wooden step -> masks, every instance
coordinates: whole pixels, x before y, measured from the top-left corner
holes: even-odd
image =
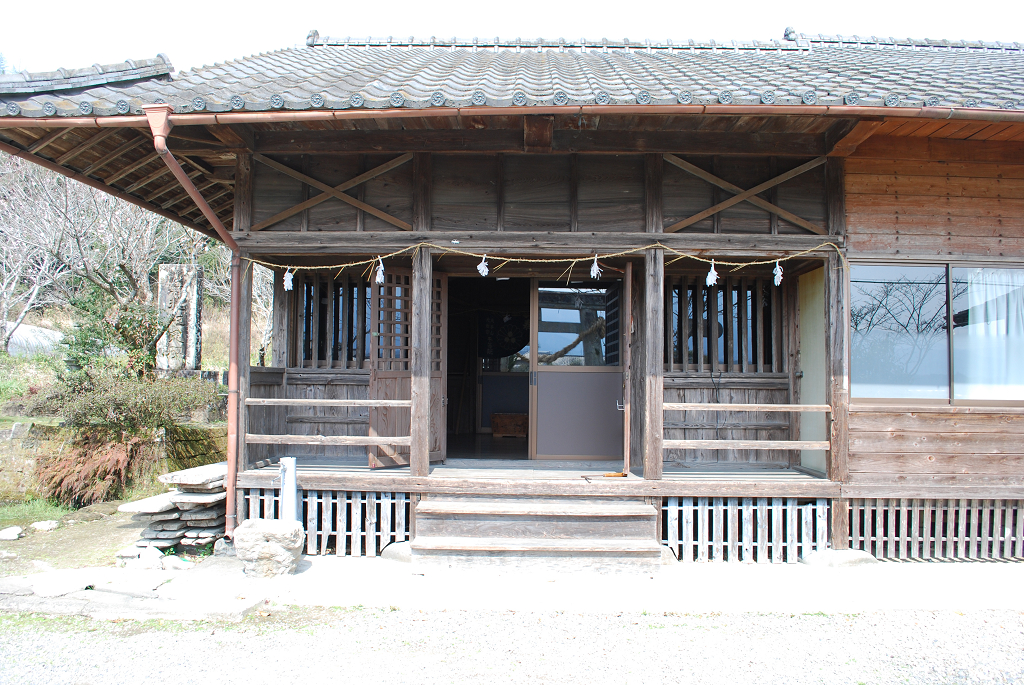
[[[584,539],[532,539],[510,538],[444,537],[425,537],[418,536],[410,543],[413,553],[428,553],[501,552],[536,553],[583,553],[616,555],[620,554],[641,555],[661,558],[661,545],[654,540]]]
[[[618,517],[657,517],[658,509],[653,505],[617,501],[607,502],[574,502],[567,500],[548,502],[540,500],[523,500],[511,501],[478,499],[480,500],[423,500],[417,506],[417,516],[466,515],[497,516],[527,516]]]

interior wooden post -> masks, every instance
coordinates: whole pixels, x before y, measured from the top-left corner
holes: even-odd
[[[644,380],[643,449],[644,479],[661,479],[663,468],[663,415],[664,393],[664,343],[663,338],[664,316],[664,249],[652,248],[645,251],[645,296],[646,314],[644,318]]]
[[[270,366],[274,367],[283,368],[287,366],[287,314],[289,294],[284,288],[283,280],[284,272],[276,269],[273,273],[273,313],[271,346],[272,350]]]
[[[413,255],[411,318],[411,352],[412,362],[411,385],[411,449],[410,460],[411,476],[427,476],[429,472],[430,420],[431,332],[432,264],[430,250],[422,247]]]

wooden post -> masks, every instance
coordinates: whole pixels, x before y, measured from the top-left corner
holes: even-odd
[[[843,262],[838,254],[829,254],[826,266],[825,283],[825,298],[827,335],[826,356],[826,367],[830,373],[827,388],[827,401],[831,406],[830,450],[828,454],[827,473],[830,480],[844,482],[848,479],[849,419],[849,319],[848,296],[849,289],[848,274]]]
[[[411,445],[410,464],[412,476],[429,476],[430,419],[431,303],[432,290],[431,286],[432,276],[431,255],[429,249],[421,248],[413,255],[411,318],[412,371],[411,376]]]
[[[621,361],[623,368],[623,444],[624,458],[623,473],[628,476],[630,472],[631,433],[631,402],[632,386],[631,369],[632,359],[631,350],[633,318],[632,313],[633,304],[632,289],[632,262],[626,261],[623,279],[623,289],[620,301],[620,308],[623,330],[622,337],[623,343],[621,347],[622,351]]]
[[[245,436],[247,429],[248,410],[245,405],[250,384],[251,354],[251,323],[253,270],[255,265],[243,259],[241,266],[241,293],[239,304],[238,361],[239,380],[238,385],[238,401],[239,405],[238,434],[239,472],[247,469],[250,461],[245,442]]]
[[[644,479],[661,479],[663,462],[664,347],[663,337],[664,315],[664,250],[659,248],[645,250],[645,294],[644,298],[646,310],[644,320],[644,376],[643,451]]]
[[[842,550],[849,549],[850,544],[849,535],[850,530],[849,525],[849,519],[850,513],[849,500],[845,499],[834,499],[832,502],[830,520],[830,540],[832,549]]]
[[[655,233],[663,233],[663,222],[663,169],[664,155],[651,153],[644,156],[645,191],[645,231]]]

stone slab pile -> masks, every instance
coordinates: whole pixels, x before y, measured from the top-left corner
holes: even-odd
[[[147,524],[135,546],[165,549],[178,545],[198,547],[213,543],[224,536],[227,463],[222,462],[167,474],[159,477],[160,481],[173,487],[171,491],[152,497],[123,505],[118,509],[134,514],[133,519]]]

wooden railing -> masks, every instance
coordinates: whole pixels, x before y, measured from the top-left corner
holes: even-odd
[[[245,433],[245,442],[251,444],[336,446],[411,446],[411,436],[342,436],[298,435],[292,434],[276,435]],[[246,398],[245,406],[345,407],[412,407],[411,400],[310,399],[258,398]]]
[[[698,449],[721,450],[743,449],[764,450],[830,450],[830,441],[776,440],[685,439],[681,440],[663,440],[663,449]],[[709,411],[756,412],[808,412],[831,413],[831,405],[750,404],[695,403],[663,403],[663,411]]]

